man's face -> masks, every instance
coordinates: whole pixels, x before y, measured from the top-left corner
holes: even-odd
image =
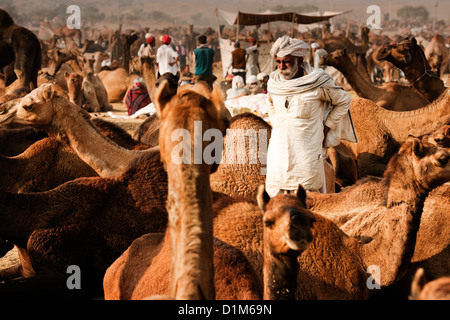
[[[299,67],[299,65],[303,59],[302,57],[297,57],[289,55],[285,56],[286,57],[281,58],[277,56],[276,58],[276,62],[282,76],[285,80],[287,80],[291,79],[297,74]]]

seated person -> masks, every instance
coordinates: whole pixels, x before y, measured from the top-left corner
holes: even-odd
[[[226,91],[227,99],[231,99],[240,97],[246,95],[250,94],[250,91],[245,87],[243,78],[240,76],[234,76],[232,82],[232,88],[231,88]]]

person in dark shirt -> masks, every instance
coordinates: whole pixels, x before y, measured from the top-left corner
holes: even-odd
[[[206,43],[207,39],[205,35],[201,35],[197,38],[199,45],[194,51],[195,61],[195,70],[194,77],[196,83],[200,81],[205,81],[212,90],[213,87],[213,82],[217,79],[213,74],[212,70],[212,66],[214,54],[214,50],[208,47]]]

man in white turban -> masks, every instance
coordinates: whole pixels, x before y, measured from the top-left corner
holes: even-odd
[[[308,55],[310,50],[308,44],[301,40],[283,36],[273,44],[270,54],[276,61],[278,69],[270,74],[268,83],[269,119],[272,125],[272,131],[268,149],[267,164],[266,189],[270,196],[274,196],[279,193],[295,193],[300,183],[307,191],[318,191],[325,192],[324,158],[327,147],[336,146],[342,138],[356,143],[356,137],[349,113],[351,98],[346,91],[336,85],[327,73],[321,69],[315,69],[308,63],[303,61]]]

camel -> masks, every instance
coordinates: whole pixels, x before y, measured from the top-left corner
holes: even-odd
[[[379,207],[380,224],[383,225],[369,243],[365,243],[348,236],[332,222],[318,212],[313,210],[316,220],[313,224],[313,241],[299,257],[300,267],[296,297],[308,299],[346,299],[353,298],[362,299],[374,295],[374,291],[368,290],[366,283],[368,276],[365,272],[369,266],[377,265],[383,276],[376,282],[382,287],[388,286],[398,280],[406,270],[414,249],[415,241],[424,199],[431,188],[450,179],[449,154],[446,150],[410,137],[400,149],[398,153],[389,163],[386,175],[389,183],[385,185],[385,204]],[[223,203],[215,203],[218,213],[214,221],[215,236],[224,241],[241,249],[257,271],[260,274],[262,265],[260,239],[255,236],[255,232],[262,227],[250,202],[242,203],[221,199]],[[427,176],[427,184],[420,186],[405,183],[404,173],[421,167]],[[270,201],[280,201],[277,206],[283,206],[283,200],[289,195],[278,195]]]
[[[350,108],[356,133],[359,141],[356,143],[351,143],[346,141],[342,141],[351,151],[357,163],[359,178],[361,178],[369,175],[382,176],[390,157],[397,151],[401,143],[405,141],[409,134],[419,136],[428,133],[441,126],[449,121],[450,102],[450,94],[446,93],[437,100],[424,107],[415,110],[399,112],[385,109],[380,107],[370,100],[362,98],[353,98],[351,104]]]
[[[221,192],[231,196],[243,196],[251,199],[255,199],[260,185],[265,183],[265,167],[267,155],[267,149],[271,133],[271,126],[257,115],[250,113],[243,113],[237,115],[230,119],[230,124],[224,139],[224,147],[222,155],[222,159],[217,171],[211,175],[211,186],[214,191]]]
[[[155,287],[168,283],[163,289],[168,296],[177,299],[214,299],[216,295],[215,291],[215,279],[228,278],[228,282],[239,282],[235,275],[228,274],[233,268],[237,274],[242,273],[240,259],[236,261],[238,267],[225,267],[226,271],[221,271],[217,261],[213,262],[213,255],[222,261],[230,250],[224,249],[218,240],[213,241],[212,230],[212,193],[209,183],[209,173],[215,168],[203,161],[197,163],[194,158],[195,143],[202,143],[202,151],[208,145],[204,142],[199,142],[196,137],[213,128],[224,134],[226,126],[226,119],[223,111],[224,107],[217,89],[211,93],[204,85],[198,85],[191,88],[185,87],[179,90],[176,96],[171,96],[168,82],[164,82],[156,94],[156,102],[158,113],[161,118],[161,133],[160,137],[161,159],[168,174],[168,191],[167,208],[169,216],[169,226],[163,239],[158,235],[149,235],[134,242],[132,251],[128,251],[111,266],[104,275],[105,299],[113,299],[118,292],[121,298],[135,298],[143,295],[142,291],[153,296],[160,293],[151,291]],[[189,134],[183,142],[191,151],[189,155],[183,153],[183,162],[174,160],[172,152],[178,141],[172,140],[172,133],[183,128]],[[148,267],[144,269],[132,259],[137,254],[141,256],[152,254],[149,260],[139,260],[140,264],[145,263]],[[134,272],[145,269],[145,274],[137,280],[135,275],[128,279],[130,266]],[[194,121],[199,121],[202,127],[200,133],[196,133]],[[121,283],[145,283],[145,289],[127,284]],[[249,290],[240,288],[239,291],[251,291],[255,286],[245,281],[246,286],[250,285]],[[227,259],[229,260],[243,254],[238,251]],[[217,267],[218,276],[215,276],[214,263]],[[142,253],[136,251],[139,242]],[[163,275],[156,277],[151,275],[155,272]],[[230,291],[226,286],[221,290]],[[218,282],[223,285],[224,279]],[[244,279],[250,276],[244,274]],[[244,270],[249,268],[248,263]]]
[[[83,99],[82,85],[83,83],[83,77],[81,74],[77,73],[74,72],[69,74],[66,70],[64,74],[67,84],[67,88],[69,99],[69,101],[81,108],[82,107]]]
[[[314,215],[306,209],[306,192],[300,184],[296,194],[300,206],[293,205],[291,210],[279,210],[279,208],[267,207],[270,199],[262,184],[258,191],[257,201],[259,206],[264,212],[263,220],[264,226],[263,236],[264,252],[263,280],[264,284],[264,300],[280,300],[295,299],[295,294],[297,287],[297,280],[299,269],[298,257],[308,246],[312,241],[312,236],[311,227],[315,220]]]
[[[6,191],[14,193],[41,191],[49,190],[56,187],[65,182],[81,177],[90,177],[97,176],[96,172],[76,155],[71,149],[55,139],[51,138],[43,138],[34,143],[22,153],[13,157],[9,157],[0,155],[1,170],[0,179],[0,189]]]
[[[201,150],[204,151],[207,145],[205,141],[199,142],[198,137],[202,137],[207,130],[214,129],[219,131],[223,136],[226,128],[225,108],[217,90],[211,94],[211,101],[205,99],[205,92],[209,91],[202,86],[190,88],[180,88],[175,96],[171,96],[168,82],[164,82],[159,89],[156,98],[156,107],[161,119],[159,142],[161,153],[161,159],[168,174],[168,190],[167,209],[169,216],[169,231],[171,254],[171,268],[168,294],[176,299],[215,299],[213,258],[212,193],[209,184],[209,173],[215,169],[209,164],[205,163],[205,156],[199,163],[195,158],[195,150],[197,144],[201,143]],[[183,157],[181,162],[175,160],[172,152],[178,143],[173,138],[173,132],[182,129],[191,134],[183,137]],[[200,132],[195,132],[195,121],[200,123],[201,127]],[[185,146],[191,149],[189,155],[184,153]]]
[[[16,128],[10,129],[0,128],[0,154],[4,156],[14,156],[19,154],[23,152],[31,145],[35,142],[43,138],[47,137],[47,135],[44,131],[40,130],[36,130],[30,127],[26,127],[22,128]]]
[[[0,8],[0,55],[2,58],[0,62],[0,69],[14,62],[14,72],[17,77],[17,87],[29,87],[31,90],[37,87],[37,76],[38,72],[41,67],[41,49],[39,40],[34,33],[27,29],[14,23],[14,21],[8,13],[4,10]]]
[[[410,300],[450,300],[450,276],[443,277],[429,282],[427,282],[424,269],[420,267],[416,272],[413,281],[411,285],[411,291]]]
[[[419,267],[426,268],[429,278],[434,279],[447,275],[450,269],[449,261],[450,247],[450,240],[449,236],[450,226],[447,221],[448,211],[448,198],[450,194],[450,186],[445,184],[433,189],[425,199],[421,223],[417,236],[416,246],[408,272],[398,283],[387,291],[391,296],[407,298],[410,283],[415,271]],[[380,204],[384,199],[384,191],[385,179],[370,177],[361,180],[355,185],[338,194],[330,195],[308,193],[308,207],[313,211],[324,215],[333,221],[347,234],[366,241],[374,237],[380,229],[378,212]],[[448,130],[449,126],[445,126],[431,135],[438,137],[442,135],[442,131]],[[437,141],[445,143],[440,146],[448,149],[450,145],[446,145],[444,139],[431,139],[435,145]],[[417,175],[415,179],[424,183],[426,179]],[[425,136],[421,140],[430,141],[429,137]]]
[[[381,86],[375,86],[372,82],[365,79],[357,70],[347,53],[346,49],[341,50],[337,50],[322,57],[322,63],[336,68],[344,75],[349,83],[358,95],[359,96],[373,101],[379,106],[389,110],[404,111],[414,110],[426,105],[430,102],[413,88],[412,88],[395,83],[388,83]]]
[[[437,73],[441,79],[446,71],[449,65],[450,59],[450,55],[445,43],[443,36],[439,34],[435,34],[425,49],[425,56],[431,67],[433,71]]]
[[[32,298],[51,299],[72,298],[89,298],[102,296],[102,280],[106,270],[130,245],[136,239],[144,234],[163,232],[167,225],[167,213],[165,206],[167,195],[167,177],[160,159],[159,150],[152,150],[135,159],[124,174],[113,178],[91,177],[72,180],[48,191],[18,194],[1,191],[0,237],[9,241],[16,245],[19,251],[20,265],[0,271],[0,296],[4,299]],[[71,265],[79,266],[82,271],[81,290],[67,290],[67,268]]]
[[[378,60],[386,60],[392,63],[404,72],[406,77],[410,84],[420,92],[425,98],[431,102],[440,97],[446,89],[443,82],[438,75],[431,71],[431,67],[426,59],[424,51],[417,43],[416,39],[413,37],[410,41],[408,38],[395,45],[386,45],[378,52],[377,57]]]
[[[82,83],[82,88],[84,104],[82,105],[83,109],[87,110],[89,112],[98,112],[103,111],[103,112],[112,110],[112,106],[110,105],[107,91],[101,80],[98,75],[92,72],[88,72],[84,77]]]
[[[107,91],[110,102],[122,102],[125,96],[127,91],[133,84],[134,79],[139,76],[135,74],[130,74],[122,67],[112,70],[103,70],[100,72],[98,74]]]
[[[0,122],[4,125],[12,122],[22,124],[28,125],[45,130],[49,136],[54,137],[70,145],[80,158],[87,163],[101,176],[118,176],[126,171],[130,162],[145,151],[128,150],[105,138],[91,122],[87,113],[57,93],[52,84],[43,84],[22,99],[17,99],[2,105],[4,109]]]

